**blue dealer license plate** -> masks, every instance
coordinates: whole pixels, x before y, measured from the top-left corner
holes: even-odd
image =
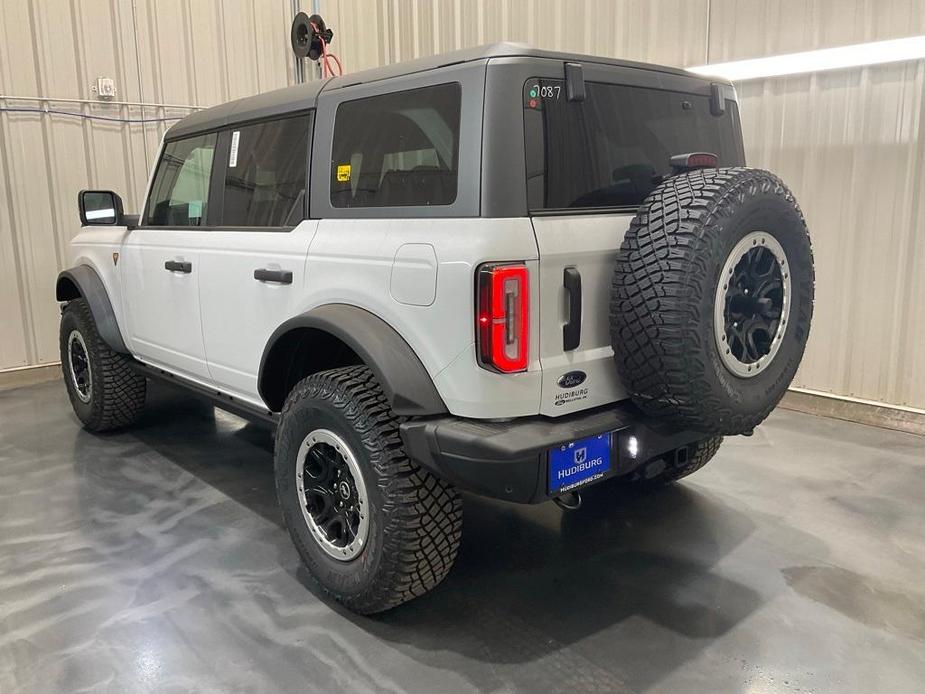
[[[611,433],[604,433],[558,446],[549,450],[548,459],[548,493],[552,495],[576,489],[608,476],[611,469]]]

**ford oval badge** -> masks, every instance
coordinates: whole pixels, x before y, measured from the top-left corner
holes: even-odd
[[[557,383],[560,388],[573,388],[583,383],[587,377],[585,372],[577,370],[568,372],[563,375],[558,379]]]

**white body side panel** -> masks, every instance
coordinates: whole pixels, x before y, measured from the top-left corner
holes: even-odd
[[[126,227],[101,226],[85,226],[71,241],[69,247],[69,260],[67,267],[87,265],[93,268],[101,279],[109,297],[113,309],[125,344],[129,345],[128,333],[126,329],[122,284],[119,275],[118,261],[114,259],[113,253],[121,253],[122,245],[129,232]]]
[[[271,334],[286,320],[324,304],[343,303],[366,309],[392,326],[418,355],[452,415],[476,418],[505,418],[541,414],[557,416],[626,398],[612,361],[607,311],[614,255],[631,217],[595,215],[506,219],[405,219],[307,220],[291,231],[208,231],[87,227],[73,240],[74,262],[92,265],[104,281],[128,348],[140,360],[262,407],[257,389],[258,365]],[[525,261],[530,271],[530,363],[526,373],[499,374],[478,366],[475,337],[475,274],[479,264],[497,261]],[[583,308],[581,342],[577,350],[563,351],[562,326],[567,321],[568,302],[562,280],[564,267],[577,267],[582,277]],[[288,285],[256,281],[252,275],[257,268],[291,270],[294,280]],[[556,381],[573,369],[585,372],[588,378],[578,388],[562,390]],[[193,263],[189,274],[166,271],[163,264],[170,259]]]
[[[614,365],[609,328],[610,287],[616,254],[633,215],[611,215],[535,216],[533,222],[540,256],[539,275],[541,313],[539,347],[544,378],[540,414],[556,416],[613,402],[627,397]],[[568,351],[563,350],[563,327],[568,320],[568,298],[563,281],[563,274],[566,267],[575,267],[581,275],[582,293],[581,339],[577,349]],[[557,382],[562,375],[574,370],[583,371],[588,377],[579,386],[562,389]]]
[[[530,334],[530,366],[525,374],[502,375],[479,367],[475,355],[475,270],[480,264],[493,261],[526,261],[532,275],[537,269],[536,242],[529,219],[436,219],[329,219],[321,220],[306,265],[307,287],[302,311],[330,303],[347,303],[366,309],[393,327],[406,341],[424,365],[451,413],[474,418],[512,417],[537,414],[542,383],[536,330]],[[531,325],[539,325],[537,285],[531,287]],[[432,268],[426,245],[431,246],[436,265]],[[437,287],[432,301],[427,303],[433,284]]]
[[[198,271],[200,258],[195,237],[205,233],[187,230],[141,229],[129,231],[122,248],[119,268],[126,310],[123,332],[128,334],[128,348],[141,360],[187,377],[209,380],[203,337],[199,301]],[[192,273],[170,272],[164,267],[167,261],[188,262],[192,264]]]
[[[275,329],[289,318],[301,312],[305,297],[312,292],[312,281],[305,273],[306,254],[318,225],[317,220],[305,220],[290,232],[268,231],[213,231],[200,233],[200,268],[198,272],[202,318],[202,330],[209,370],[213,381],[226,393],[264,407],[257,390],[258,371],[263,351]],[[264,282],[253,279],[256,269],[292,271],[292,284]]]

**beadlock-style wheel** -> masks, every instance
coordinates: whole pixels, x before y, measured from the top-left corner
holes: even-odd
[[[131,357],[114,351],[101,338],[88,303],[81,297],[70,301],[63,307],[59,335],[59,349],[62,377],[74,412],[86,429],[95,432],[109,431],[130,425],[137,420],[142,411],[146,396],[146,379],[132,368]]]
[[[405,452],[399,430],[401,419],[394,414],[379,382],[368,367],[359,365],[322,371],[301,379],[288,394],[278,424],[274,453],[277,493],[285,524],[310,577],[328,595],[357,613],[370,614],[386,610],[425,594],[446,577],[456,556],[461,532],[462,502],[453,488],[413,462]]]
[[[784,249],[774,236],[764,231],[755,231],[744,236],[730,252],[720,273],[714,305],[714,327],[716,343],[723,365],[738,377],[749,378],[758,375],[774,358],[781,346],[789,315],[791,290],[790,274]]]
[[[296,461],[296,487],[303,516],[313,537],[329,556],[342,561],[350,561],[362,551],[368,535],[369,521],[369,502],[365,483],[355,456],[345,441],[332,431],[325,429],[315,429],[305,437],[299,449]]]
[[[752,432],[778,404],[796,374],[807,343],[813,314],[814,280],[812,249],[803,215],[790,190],[777,176],[761,169],[736,168],[699,169],[668,177],[648,196],[631,223],[617,255],[612,281],[610,311],[611,344],[617,369],[631,399],[644,413],[669,425],[711,436],[735,435]]]
[[[69,371],[75,395],[84,403],[90,403],[92,391],[92,375],[86,343],[78,330],[71,330],[68,339],[68,361]]]

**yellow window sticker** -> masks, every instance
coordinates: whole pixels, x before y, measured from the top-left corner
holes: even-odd
[[[338,182],[346,182],[350,181],[351,177],[351,164],[342,164],[337,166],[336,177]]]

